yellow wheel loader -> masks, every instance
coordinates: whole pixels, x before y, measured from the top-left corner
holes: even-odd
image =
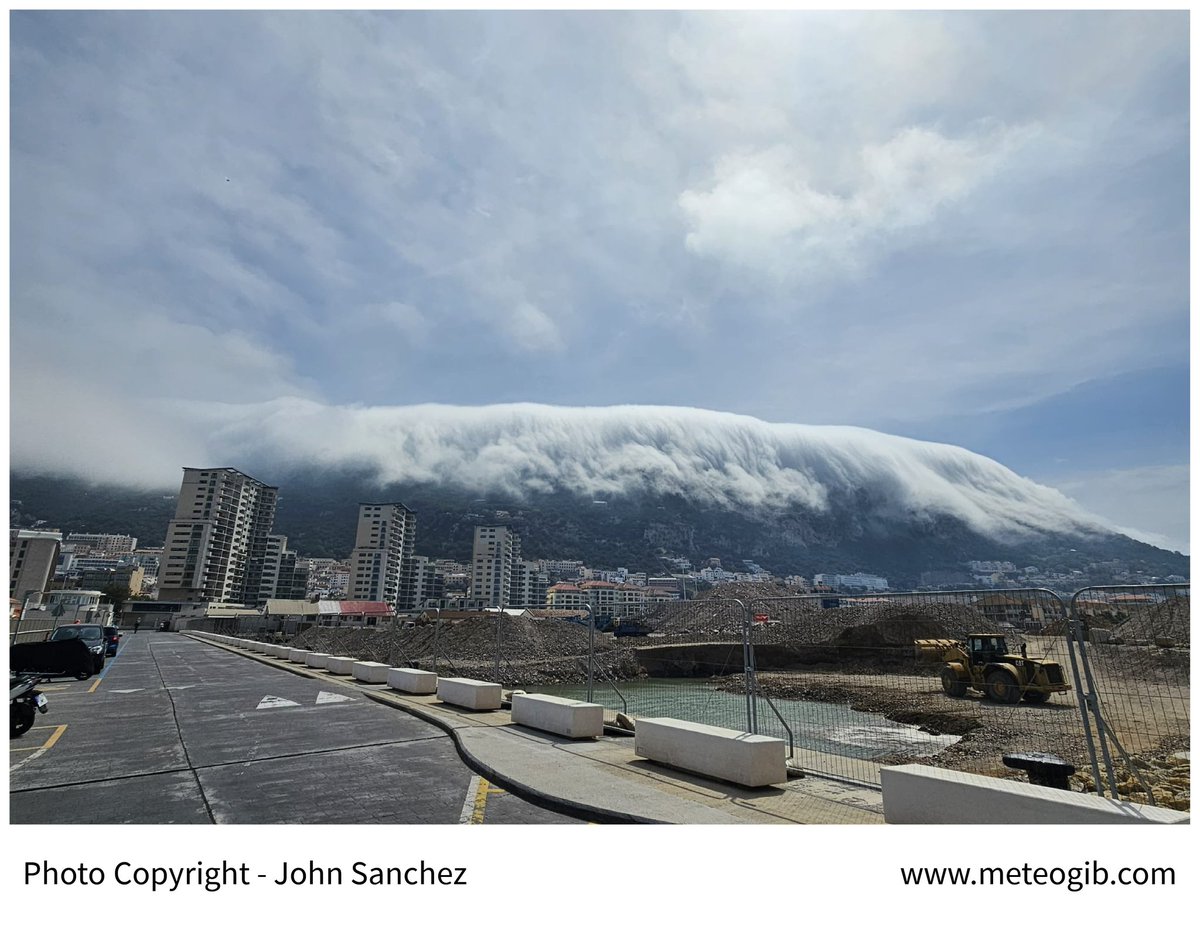
[[[1018,653],[1010,653],[1004,635],[993,633],[971,633],[966,643],[947,639],[923,639],[915,641],[915,654],[919,661],[931,663],[942,662],[941,682],[944,692],[951,697],[964,697],[968,689],[982,692],[987,698],[1001,703],[1014,704],[1023,699],[1030,703],[1044,703],[1052,694],[1069,690],[1062,665],[1058,662],[1029,658],[1023,645]]]

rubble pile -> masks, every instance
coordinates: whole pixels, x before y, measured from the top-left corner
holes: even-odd
[[[1150,606],[1140,606],[1129,610],[1130,616],[1113,631],[1124,643],[1137,644],[1164,643],[1168,641],[1174,646],[1190,646],[1190,597],[1172,597],[1164,602]]]
[[[552,619],[536,619],[506,615],[501,618],[498,640],[495,617],[457,619],[443,622],[439,628],[432,622],[405,628],[310,628],[295,638],[296,646],[400,666],[433,669],[436,645],[438,670],[442,673],[491,679],[495,677],[497,645],[500,651],[500,683],[507,685],[574,683],[586,681],[589,634],[588,626]],[[597,679],[626,679],[639,676],[639,668],[631,649],[618,645],[610,634],[596,633],[593,673]]]

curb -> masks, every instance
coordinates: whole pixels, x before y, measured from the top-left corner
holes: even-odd
[[[471,753],[463,744],[458,734],[458,728],[435,715],[399,701],[386,691],[370,690],[355,686],[352,689],[375,702],[404,712],[434,726],[449,735],[460,758],[469,769],[511,794],[548,810],[603,824],[630,825],[670,825],[668,821],[654,819],[568,800],[548,794],[506,777]],[[346,682],[321,676],[311,669],[286,663],[222,643],[203,640],[184,632],[186,637],[202,644],[215,646],[240,656],[310,679],[341,684]]]

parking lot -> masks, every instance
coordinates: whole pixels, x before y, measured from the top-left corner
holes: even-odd
[[[117,657],[109,658],[101,674],[83,681],[53,681],[42,686],[50,708],[23,737],[10,740],[10,814],[12,823],[417,823],[470,824],[579,822],[501,791],[465,767],[446,733],[403,712],[368,700],[355,684],[332,680],[313,680],[176,634],[126,631]]]

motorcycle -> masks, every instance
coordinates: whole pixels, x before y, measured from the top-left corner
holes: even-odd
[[[35,686],[41,682],[40,676],[33,674],[15,674],[10,672],[10,738],[15,738],[22,735],[32,727],[37,712],[46,713],[48,709],[47,699]]]

